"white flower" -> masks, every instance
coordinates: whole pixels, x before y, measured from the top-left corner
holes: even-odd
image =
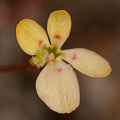
[[[109,64],[106,60],[96,53],[90,50],[82,48],[71,49],[67,50],[61,50],[61,48],[64,43],[67,39],[69,35],[71,28],[71,19],[69,14],[64,10],[58,10],[60,11],[55,11],[50,14],[47,25],[47,29],[50,40],[50,42],[49,43],[48,37],[45,31],[39,24],[34,21],[30,19],[24,19],[22,20],[17,24],[16,31],[17,40],[19,44],[23,51],[29,55],[30,55],[34,56],[30,59],[30,64],[37,66],[38,68],[41,67],[45,66],[43,70],[40,73],[36,81],[36,88],[38,95],[45,103],[50,109],[59,113],[69,113],[76,109],[79,106],[80,102],[80,96],[78,80],[74,71],[72,67],[73,67],[82,73],[91,77],[101,78],[104,77],[108,76],[111,72],[111,68]],[[64,60],[68,62],[70,64],[68,64],[61,60]]]

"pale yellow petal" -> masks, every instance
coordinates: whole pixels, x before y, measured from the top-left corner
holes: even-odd
[[[63,59],[69,63],[76,69],[82,73],[91,77],[101,78],[104,77],[108,76],[111,72],[111,67],[107,60],[106,60],[102,57],[96,53],[90,50],[82,48],[77,48],[75,49],[71,49],[62,51],[64,52],[64,54]]]
[[[70,65],[68,65],[62,61],[58,61],[60,62],[51,62],[47,64],[43,70],[39,75],[36,82],[36,88],[38,95],[46,104],[50,109],[56,112],[61,113],[69,113],[76,109],[79,106],[80,102],[80,98],[79,85],[78,80],[75,73]]]
[[[22,50],[26,53],[30,55],[35,55],[36,50],[37,50],[43,47],[47,44],[49,44],[48,38],[46,33],[44,29],[36,22],[34,20],[28,19],[23,19],[17,24],[16,29],[16,34],[17,40]]]
[[[68,37],[70,33],[71,27],[71,18],[69,14],[64,10],[57,10],[59,11],[55,11],[51,13],[48,20],[47,29],[52,45],[56,45],[60,48],[64,43]]]

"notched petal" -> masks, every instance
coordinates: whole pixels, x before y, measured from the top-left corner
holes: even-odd
[[[107,60],[106,60],[102,57],[96,53],[90,50],[82,48],[77,48],[75,49],[64,50],[63,52],[64,54],[63,59],[69,63],[76,69],[82,73],[91,77],[101,78],[106,77],[110,74],[112,70],[111,71],[111,67]]]
[[[69,113],[76,109],[79,106],[80,102],[80,96],[78,80],[75,73],[70,65],[68,65],[61,60],[62,61],[56,62],[49,62],[45,67],[38,77],[36,83],[36,88],[38,95],[46,104],[50,109],[59,113]]]
[[[17,40],[22,50],[26,53],[30,55],[35,55],[35,52],[39,49],[45,46],[46,45],[50,44],[49,43],[47,35],[45,31],[38,23],[33,20],[29,19],[23,19],[17,24],[16,29],[16,34]]]
[[[68,37],[70,33],[71,27],[71,18],[69,14],[64,10],[57,10],[59,11],[55,11],[50,14],[47,25],[47,29],[52,45],[56,45],[60,48],[64,43]]]

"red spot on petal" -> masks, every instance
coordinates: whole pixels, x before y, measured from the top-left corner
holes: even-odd
[[[72,60],[75,60],[77,56],[74,52],[73,55]]]
[[[40,46],[43,41],[44,40],[39,40],[39,48]]]
[[[60,40],[60,36],[59,35],[55,35],[55,38]]]
[[[62,70],[62,68],[58,68],[57,71],[57,72],[61,72]]]

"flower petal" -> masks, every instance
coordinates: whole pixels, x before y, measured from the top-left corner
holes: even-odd
[[[58,62],[52,62],[48,63],[38,77],[36,83],[36,88],[38,95],[46,104],[50,109],[59,113],[69,113],[76,109],[79,105],[80,101],[80,97],[79,86],[77,78],[75,73],[70,65],[68,65],[61,60]]]
[[[64,10],[57,10],[59,11],[55,11],[51,13],[48,20],[47,29],[52,45],[56,45],[60,48],[64,43],[68,37],[71,29],[71,18],[69,14]]]
[[[102,57],[96,53],[90,50],[82,48],[78,48],[74,49],[71,49],[62,51],[64,52],[64,54],[63,59],[69,63],[76,69],[82,73],[91,77],[101,78],[104,77],[108,76],[111,72],[111,68],[109,63]]]
[[[30,55],[35,55],[35,52],[42,47],[43,47],[47,44],[49,44],[48,38],[46,33],[44,29],[36,22],[34,20],[28,19],[23,19],[17,24],[16,29],[16,34],[17,40],[22,50],[26,53]]]

